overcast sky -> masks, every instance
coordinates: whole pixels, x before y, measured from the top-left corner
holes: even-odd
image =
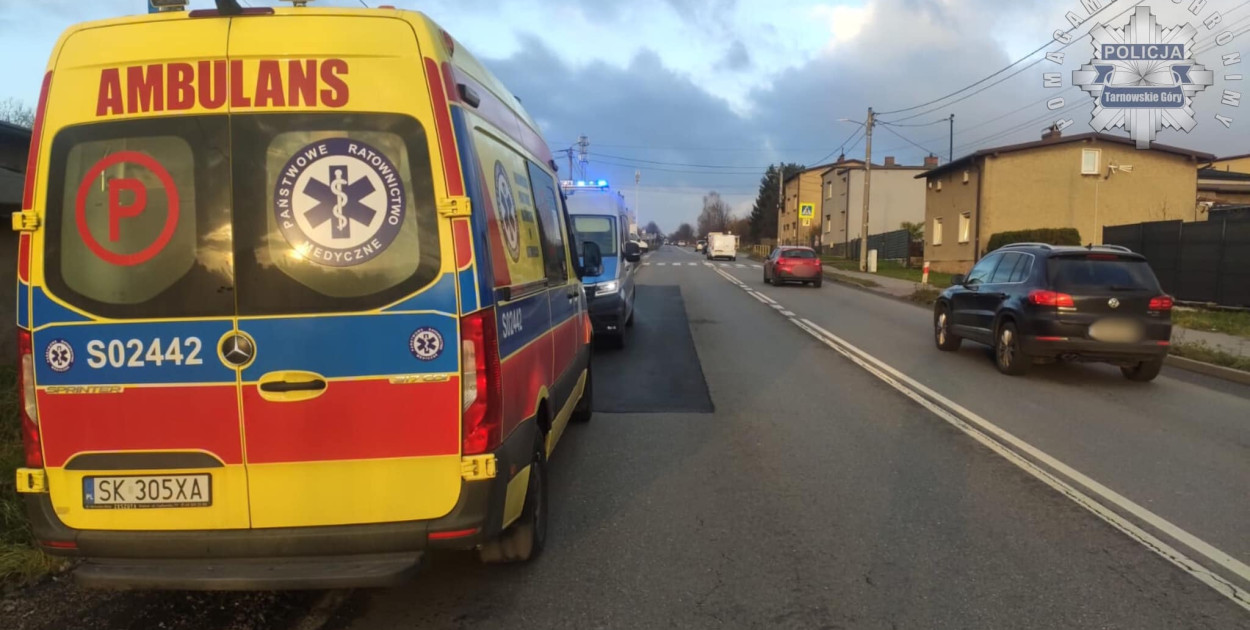
[[[589,178],[605,178],[634,200],[634,170],[641,170],[640,221],[655,220],[667,232],[698,215],[702,194],[717,189],[741,215],[749,212],[764,166],[782,160],[812,165],[832,158],[859,127],[839,117],[862,121],[869,105],[882,112],[914,107],[981,80],[1048,43],[1054,30],[1071,28],[1064,13],[1089,16],[1080,0],[427,0],[390,0],[390,4],[424,10],[469,48],[521,98],[554,150],[568,148],[583,133],[590,139]],[[1189,134],[1164,129],[1158,141],[1218,154],[1250,153],[1250,113],[1219,103],[1224,88],[1246,92],[1241,81],[1225,81],[1225,73],[1246,73],[1250,60],[1250,0],[1209,0],[1196,17],[1186,12],[1192,0],[1087,0],[1106,7],[1076,30],[1062,67],[1042,59],[1043,52],[1061,48],[1056,43],[976,88],[1019,74],[964,100],[882,115],[882,120],[909,125],[932,122],[955,114],[955,157],[980,148],[1036,139],[1051,119],[1072,118],[1068,133],[1089,132],[1093,99],[1071,85],[1071,72],[1093,56],[1089,38],[1081,38],[1096,21],[1123,27],[1134,5],[1149,6],[1165,28],[1190,21],[1199,27],[1197,61],[1216,71],[1214,84],[1195,99],[1197,127]],[[144,0],[0,0],[0,99],[12,96],[34,103],[47,55],[61,30],[73,22],[145,11]],[[948,129],[945,122],[931,126],[875,128],[873,161],[892,154],[902,163],[918,163],[930,150],[947,159]],[[1042,89],[1043,71],[1062,71],[1063,88]],[[1220,55],[1238,51],[1249,59],[1240,66],[1223,67]],[[864,142],[857,138],[841,148],[850,156],[863,156]],[[1212,40],[1226,28],[1241,36],[1221,47]],[[1064,108],[1048,113],[1046,99],[1064,96]],[[1221,24],[1211,31],[1200,22],[1220,12]],[[359,6],[360,2],[317,0],[316,5]],[[1217,113],[1234,119],[1229,129],[1215,119]],[[281,4],[270,0],[243,0],[252,6]],[[212,7],[212,1],[192,0],[192,8]]]

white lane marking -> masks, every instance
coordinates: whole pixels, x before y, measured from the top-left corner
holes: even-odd
[[[1020,439],[980,416],[918,382],[807,319],[794,322],[826,344],[994,451],[1195,577],[1250,611],[1250,593],[1193,561],[1182,553],[1075,487],[1004,445],[1008,444],[1079,485],[1093,494],[1138,518],[1240,578],[1250,582],[1250,567],[1211,545]]]
[[[703,264],[708,267],[714,267],[714,265],[712,263],[708,262],[704,262]]]
[[[788,318],[794,318],[795,314],[788,310],[783,310],[779,311]]]
[[[770,303],[776,304],[775,300],[761,293],[761,294],[764,298],[766,300]]]
[[[770,303],[769,305],[773,308],[780,311],[784,311],[785,310],[783,306],[774,302],[775,303]]]
[[[738,268],[746,268],[746,265],[744,264],[738,263],[734,265]]]
[[[656,266],[664,266],[667,264],[663,262],[658,262],[657,261]]]
[[[764,296],[760,294],[753,291],[748,291],[749,296],[750,295],[762,303],[768,303],[764,301]]]
[[[1162,532],[1250,584],[1250,567],[1228,554],[1092,479],[899,371],[807,319],[799,319],[789,313],[788,320],[820,341],[1028,473],[1197,579],[1250,611],[1250,592],[1195,561],[1136,524],[1050,472],[1054,471]],[[1046,469],[1008,447],[1006,443],[1050,468]],[[714,271],[737,284],[737,279],[721,270]],[[790,312],[772,302],[772,305],[784,315]],[[740,284],[750,294],[768,298]]]
[[[699,264],[695,262],[686,263],[688,264],[688,266],[696,266]]]
[[[758,269],[762,269],[763,268],[762,265],[758,264],[751,264],[752,268]]]

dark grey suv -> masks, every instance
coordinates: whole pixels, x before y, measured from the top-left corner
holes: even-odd
[[[940,294],[934,310],[935,343],[940,350],[957,350],[963,338],[992,346],[998,371],[1011,375],[1024,374],[1035,361],[1066,360],[1104,362],[1120,366],[1125,377],[1135,381],[1150,381],[1159,374],[1170,343],[1172,298],[1164,294],[1145,257],[1118,246],[1072,247],[1020,242],[995,250],[980,260],[966,276],[954,275],[953,285]]]

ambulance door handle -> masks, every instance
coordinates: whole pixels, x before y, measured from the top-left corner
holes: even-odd
[[[306,371],[287,370],[267,373],[258,379],[257,386],[260,395],[263,399],[273,402],[293,402],[312,399],[320,396],[326,392],[328,384],[325,378],[318,374]]]
[[[260,389],[267,392],[282,393],[300,391],[320,391],[325,389],[327,385],[326,381],[321,379],[314,379],[303,381],[272,381],[259,384]]]

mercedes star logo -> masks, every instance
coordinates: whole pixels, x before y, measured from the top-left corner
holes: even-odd
[[[1107,303],[1110,308],[1115,309],[1120,306],[1120,301],[1115,297],[1109,299]]]
[[[220,351],[224,359],[229,363],[236,366],[241,366],[246,364],[251,361],[255,354],[255,347],[251,339],[239,333],[234,333],[224,338],[221,343]]]

